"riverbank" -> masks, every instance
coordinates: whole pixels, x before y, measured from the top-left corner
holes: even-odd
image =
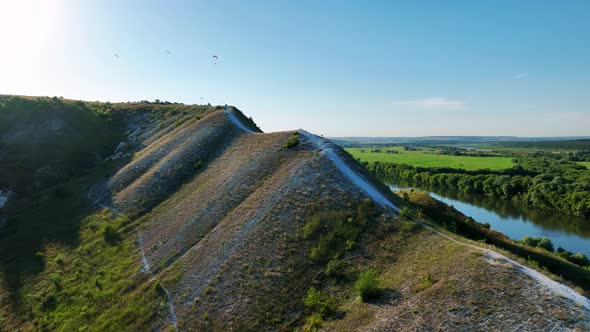
[[[556,248],[560,247],[574,253],[581,253],[590,257],[590,220],[565,214],[549,209],[543,209],[525,205],[509,200],[504,200],[497,197],[466,193],[449,188],[438,186],[417,185],[413,182],[390,178],[381,179],[392,191],[403,190],[415,190],[428,192],[430,196],[448,205],[452,206],[465,215],[471,217],[481,223],[489,223],[492,229],[500,231],[512,240],[520,240],[526,236],[550,238]]]
[[[422,217],[427,219],[452,232],[473,240],[484,242],[506,250],[526,260],[533,265],[537,265],[540,270],[546,270],[562,278],[583,289],[584,295],[588,296],[590,293],[590,270],[585,269],[555,255],[543,249],[526,246],[515,242],[499,232],[490,229],[463,214],[452,207],[440,202],[423,192],[404,190],[395,192],[396,194],[409,202],[421,211]]]

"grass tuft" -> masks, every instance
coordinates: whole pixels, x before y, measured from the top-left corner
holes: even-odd
[[[371,269],[363,272],[359,275],[355,284],[355,289],[358,295],[364,302],[372,298],[378,297],[381,293],[380,283],[377,278],[377,272],[373,269]]]

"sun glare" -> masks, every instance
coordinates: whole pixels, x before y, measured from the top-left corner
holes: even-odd
[[[19,45],[25,45],[33,43],[43,43],[49,41],[52,33],[57,24],[59,2],[55,0],[18,0],[16,1],[6,1],[0,2],[0,32],[3,36],[4,40],[10,41],[9,45],[15,45],[11,43]]]
[[[56,0],[15,0],[11,1],[4,0],[0,2],[0,39],[3,45],[0,54],[1,74],[0,86],[4,87],[9,81],[12,88],[19,88],[25,79],[29,84],[33,83],[27,74],[35,70],[36,66],[40,63],[44,52],[58,37],[58,31],[60,7],[60,2]]]

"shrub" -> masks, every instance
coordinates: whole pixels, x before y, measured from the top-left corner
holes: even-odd
[[[529,246],[536,247],[536,246],[538,242],[539,241],[532,237],[527,235],[522,238],[520,242],[525,245]]]
[[[320,314],[316,313],[315,313],[307,317],[304,327],[303,325],[303,331],[306,332],[316,331],[320,329],[324,323],[323,318]]]
[[[59,275],[55,274],[51,274],[53,275],[50,275],[50,279],[53,284],[57,290],[61,290],[62,288],[62,279]]]
[[[337,258],[332,258],[334,259],[330,260],[326,266],[324,273],[329,277],[335,277],[339,275],[343,265],[342,261]]]
[[[579,252],[574,255],[570,256],[569,261],[580,266],[588,266],[590,265],[590,261],[587,256],[580,252]]]
[[[303,233],[303,238],[305,239],[309,238],[316,233],[321,224],[321,220],[320,216],[317,216],[317,215],[312,217],[308,220],[304,226]]]
[[[560,247],[558,247],[556,253],[556,255],[565,259],[575,264],[583,267],[588,266],[590,266],[590,261],[587,256],[580,252],[576,254],[574,254]]]
[[[310,258],[319,261],[327,262],[334,257],[339,257],[348,250],[352,250],[356,243],[358,236],[364,231],[369,220],[375,217],[375,211],[374,207],[370,201],[363,201],[356,206],[356,210],[325,211],[315,214],[309,219],[304,227],[303,233],[304,237],[309,238],[320,232],[320,234],[313,238],[317,239],[310,252]]]
[[[56,307],[58,300],[57,302],[57,298],[55,295],[51,294],[52,295],[49,295],[43,300],[41,304],[41,308],[43,311],[47,311],[51,310]]]
[[[103,236],[106,242],[112,245],[116,244],[117,243],[121,240],[121,236],[115,228],[111,225],[107,225],[103,230]]]
[[[425,214],[422,208],[419,208],[417,211],[417,218],[419,219],[423,219],[425,218]]]
[[[375,270],[371,269],[370,270],[363,272],[359,275],[355,284],[355,289],[362,300],[365,301],[371,298],[377,297],[381,293],[380,284],[377,278],[377,274]]]
[[[401,221],[400,228],[401,231],[407,233],[412,233],[420,228],[420,224],[417,223],[412,221],[407,221],[403,220],[405,221]]]
[[[200,160],[198,161],[194,164],[194,169],[195,171],[200,169],[203,165],[203,162]]]
[[[418,283],[416,285],[414,289],[416,292],[430,287],[432,286],[434,282],[433,281],[430,274],[428,272],[426,275],[422,277]]]
[[[352,240],[347,240],[346,243],[346,251],[350,251],[353,250],[356,245],[356,242]]]
[[[311,287],[308,291],[306,296],[304,299],[304,303],[307,309],[312,312],[320,314],[323,317],[334,314],[337,310],[336,303],[333,297],[328,295],[322,294],[322,292],[314,287]]]
[[[524,236],[519,242],[522,244],[533,247],[536,247],[552,252],[554,251],[554,247],[553,244],[550,239],[549,239],[545,237],[541,238],[542,237],[536,237]]]
[[[549,238],[544,237],[537,243],[537,247],[544,249],[548,251],[552,252],[554,251],[554,247],[553,244]]]
[[[284,146],[284,147],[288,149],[292,148],[296,146],[300,143],[298,132],[296,132],[290,136],[287,140]]]
[[[59,266],[62,267],[65,265],[65,260],[63,255],[61,254],[60,254],[54,259],[54,263]]]
[[[488,222],[484,222],[482,225],[486,228],[490,229],[491,228],[491,224]]]
[[[401,208],[399,212],[399,216],[402,218],[407,219],[410,217],[411,209],[406,206],[405,206]]]

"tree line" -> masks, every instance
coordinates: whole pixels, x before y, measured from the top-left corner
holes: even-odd
[[[433,168],[415,167],[408,165],[378,162],[370,163],[364,163],[366,168],[378,177],[383,178],[394,178],[415,183],[452,188],[467,193],[482,194],[509,200],[514,200],[529,205],[553,209],[576,216],[590,218],[590,172],[582,166],[558,156],[533,156],[518,158],[516,166],[510,169],[499,171],[482,170],[474,171],[446,168]]]

